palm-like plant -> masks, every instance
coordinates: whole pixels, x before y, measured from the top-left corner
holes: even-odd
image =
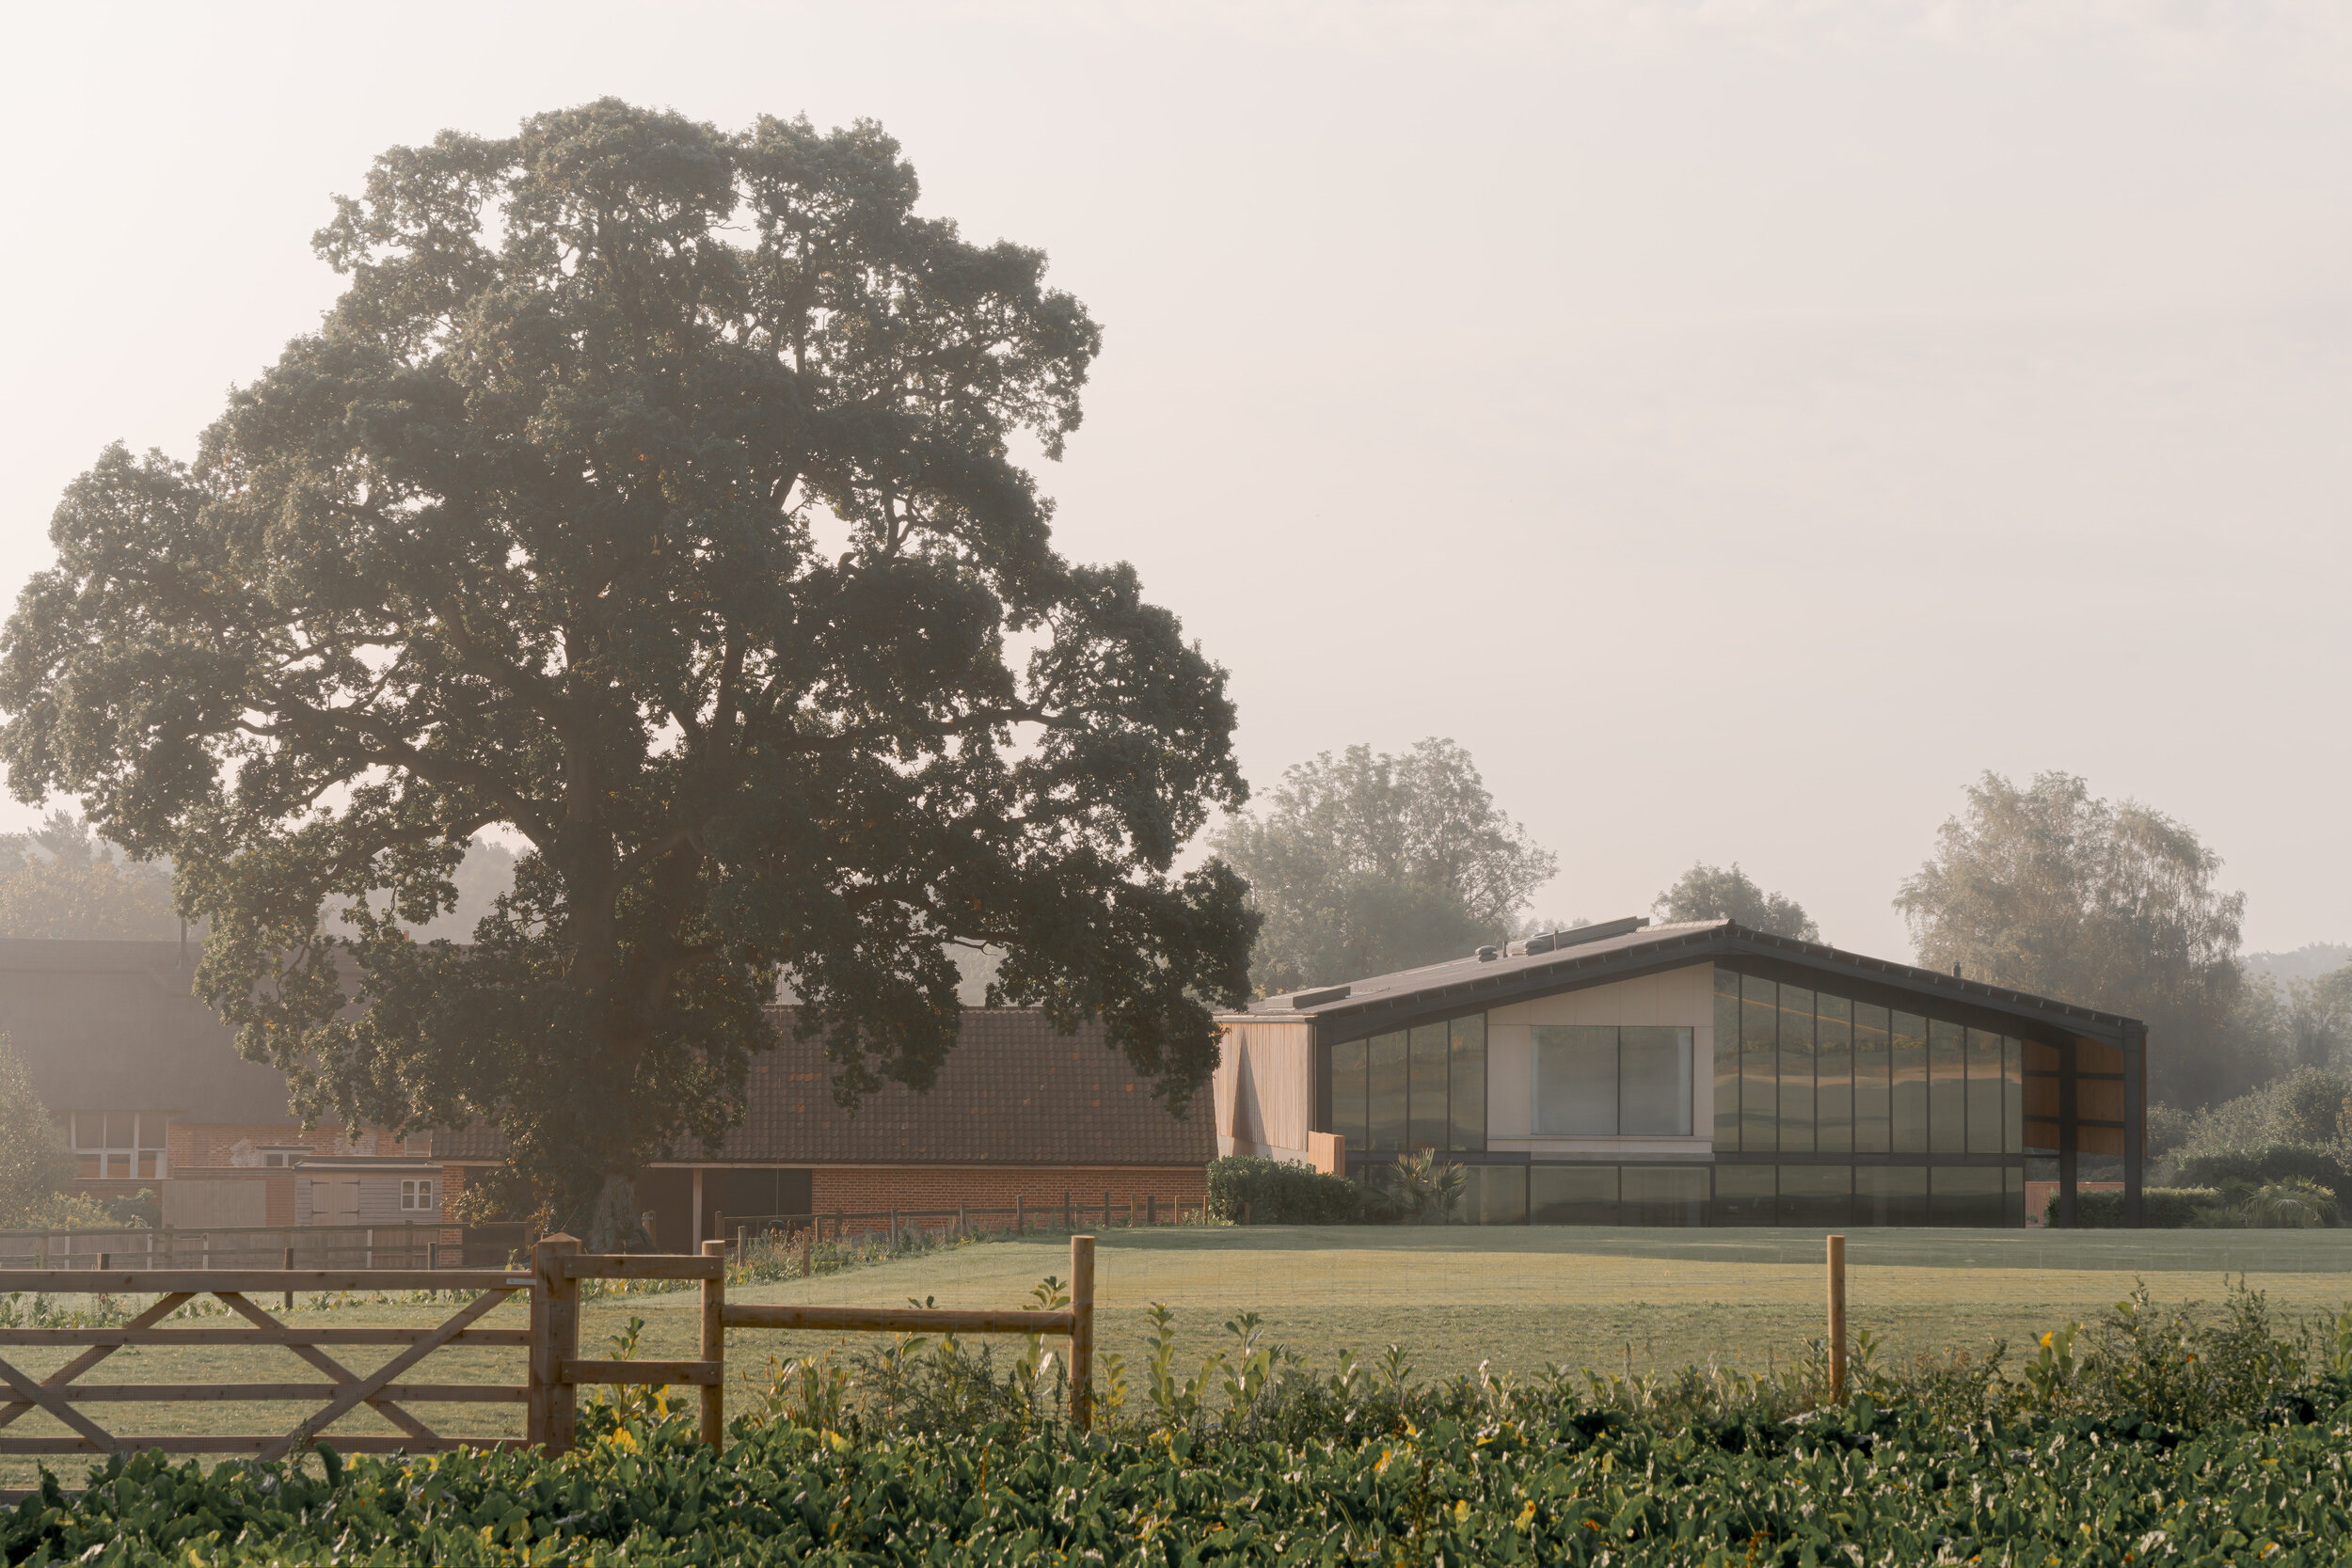
[[[1392,1169],[1392,1190],[1409,1220],[1450,1222],[1467,1189],[1467,1169],[1456,1163],[1440,1163],[1437,1149],[1427,1148],[1400,1159]]]
[[[2337,1226],[2341,1219],[2339,1201],[2334,1193],[2310,1179],[2296,1178],[2268,1182],[2255,1191],[2244,1203],[2243,1212],[2247,1226],[2257,1228],[2313,1228]]]

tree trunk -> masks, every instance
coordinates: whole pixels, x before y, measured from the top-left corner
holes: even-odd
[[[632,1179],[626,1174],[607,1173],[583,1227],[585,1251],[601,1254],[646,1250],[651,1240],[644,1231]]]

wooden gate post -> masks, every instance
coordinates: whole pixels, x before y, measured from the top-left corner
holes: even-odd
[[[1846,1402],[1848,1375],[1847,1352],[1847,1313],[1845,1251],[1846,1237],[1839,1233],[1827,1236],[1827,1328],[1829,1339],[1829,1369],[1831,1402],[1841,1405]]]
[[[533,1248],[534,1285],[532,1300],[527,1440],[551,1455],[569,1451],[573,1442],[576,1413],[576,1391],[562,1380],[564,1361],[578,1358],[578,1281],[565,1277],[564,1264],[580,1251],[578,1239],[561,1233],[541,1239]]]
[[[718,1277],[701,1281],[700,1359],[723,1364],[725,1282],[723,1271]],[[716,1450],[724,1447],[723,1407],[723,1370],[720,1382],[701,1386],[700,1434],[703,1442]],[[723,1260],[727,1245],[723,1239],[701,1243],[703,1257]]]
[[[1094,1353],[1094,1239],[1091,1235],[1073,1235],[1071,1239],[1071,1328],[1069,1357],[1071,1386],[1071,1420],[1078,1431],[1090,1432],[1093,1414],[1091,1381]]]

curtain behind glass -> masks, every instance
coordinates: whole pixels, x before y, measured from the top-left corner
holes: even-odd
[[[1626,1026],[1618,1030],[1619,1132],[1622,1135],[1685,1136],[1692,1132],[1693,1031],[1684,1027]]]
[[[1534,1131],[1541,1135],[1609,1136],[1617,1132],[1617,1029],[1613,1026],[1566,1025],[1536,1025],[1532,1028],[1535,1104]]]
[[[1409,1034],[1408,1148],[1444,1148],[1449,1143],[1449,1028],[1444,1022],[1415,1027]]]
[[[1395,1150],[1403,1148],[1407,1132],[1407,1037],[1401,1031],[1372,1037],[1368,1052],[1368,1144],[1374,1149]]]

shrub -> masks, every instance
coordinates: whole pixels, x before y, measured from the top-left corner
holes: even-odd
[[[2248,1148],[2193,1154],[2181,1161],[2180,1176],[2185,1182],[2229,1191],[2233,1187],[2249,1191],[2280,1181],[2301,1180],[2314,1182],[2334,1194],[2340,1206],[2352,1199],[2352,1175],[2329,1149],[2307,1144],[2277,1143]]]
[[[1261,1158],[1235,1156],[1214,1160],[1207,1168],[1208,1208],[1213,1218],[1239,1224],[1246,1209],[1252,1224],[1331,1225],[1374,1223],[1393,1217],[1388,1199],[1364,1184],[1292,1163]]]
[[[2296,1179],[2265,1184],[2247,1199],[2241,1210],[2248,1226],[2256,1228],[2315,1228],[2335,1227],[2341,1223],[2341,1209],[2333,1192],[2312,1180]]]
[[[2222,1206],[2223,1194],[2210,1187],[2143,1188],[2143,1220],[2148,1228],[2185,1228],[2202,1223],[2209,1212]],[[2077,1228],[2124,1228],[2124,1194],[2119,1190],[2077,1192]],[[2053,1191],[2045,1208],[2044,1224],[2053,1227],[2058,1225],[2058,1195]]]

